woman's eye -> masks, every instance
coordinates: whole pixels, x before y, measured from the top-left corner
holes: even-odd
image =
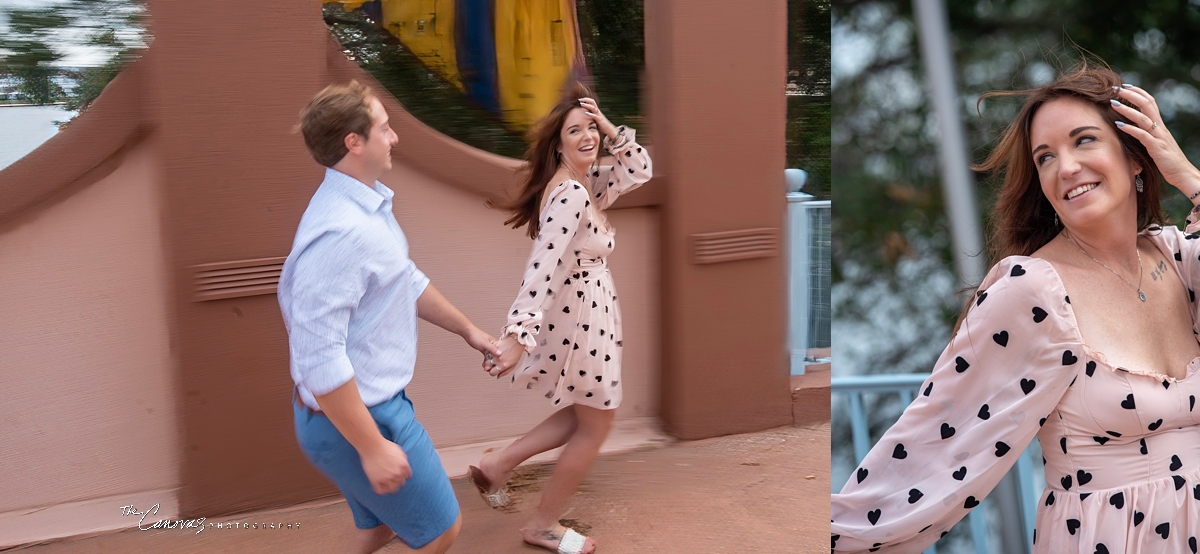
[[[1091,136],[1083,136],[1079,138],[1077,142],[1077,146],[1089,142],[1093,142],[1097,139]]]
[[[1043,154],[1034,159],[1037,166],[1041,167],[1046,161],[1050,156],[1049,154]]]

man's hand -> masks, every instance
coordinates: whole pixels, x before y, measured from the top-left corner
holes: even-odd
[[[501,350],[497,345],[497,340],[491,335],[472,325],[472,326],[463,336],[464,340],[473,348],[481,352],[484,356],[482,367],[485,371],[490,371],[501,354]]]
[[[380,437],[380,441],[374,449],[362,455],[362,465],[375,493],[380,495],[393,493],[399,490],[412,475],[411,467],[403,450],[396,444]]]

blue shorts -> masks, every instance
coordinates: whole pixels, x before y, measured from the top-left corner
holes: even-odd
[[[325,415],[312,412],[297,400],[293,401],[296,434],[299,444],[312,464],[336,485],[345,497],[359,529],[372,529],[384,523],[410,548],[418,549],[430,543],[452,527],[459,515],[460,508],[438,454],[424,428],[416,419],[411,402],[402,391],[393,398],[368,409],[384,437],[399,445],[407,456],[413,475],[395,494],[376,495],[364,472],[356,449],[346,440]]]

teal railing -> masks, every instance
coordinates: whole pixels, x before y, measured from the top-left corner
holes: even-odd
[[[992,505],[993,501],[990,496],[967,516],[970,534],[975,554],[989,554],[987,510],[992,509],[1000,512],[998,534],[1003,544],[1005,537],[1010,537],[1010,543],[1002,547],[1003,552],[1028,552],[1032,543],[1036,505],[1045,483],[1035,483],[1033,451],[1037,449],[1035,437],[1034,442],[1020,457],[1005,479],[1015,479],[1018,494],[1006,496]],[[875,442],[869,435],[870,416],[864,409],[864,395],[898,395],[902,406],[911,403],[928,374],[888,374],[866,376],[836,377],[832,379],[831,400],[844,399],[846,411],[848,411],[855,464],[860,463]],[[1025,538],[1020,546],[1011,544],[1011,537]],[[927,549],[925,554],[936,554],[939,542]],[[831,483],[835,490],[840,490],[842,483]],[[836,443],[840,438],[830,437]]]

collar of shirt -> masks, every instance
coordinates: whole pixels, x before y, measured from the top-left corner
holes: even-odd
[[[374,213],[383,205],[390,205],[394,194],[392,190],[376,180],[373,186],[367,186],[353,177],[331,168],[326,168],[326,176],[320,188],[325,188],[334,194],[348,198],[358,204],[368,213]]]

